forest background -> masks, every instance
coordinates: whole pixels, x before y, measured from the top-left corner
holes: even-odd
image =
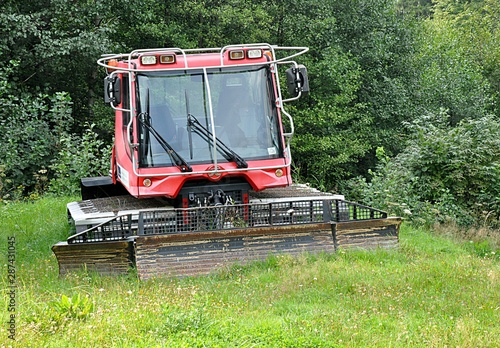
[[[321,189],[345,194],[347,198],[387,210],[417,223],[450,223],[466,226],[476,225],[500,228],[500,2],[496,0],[280,0],[188,0],[176,2],[157,0],[35,0],[29,1],[5,0],[0,7],[0,202],[34,200],[43,195],[77,195],[81,176],[107,175],[113,128],[112,111],[101,101],[103,72],[95,62],[102,54],[126,52],[140,48],[169,47],[221,47],[227,44],[265,42],[282,46],[309,46],[310,52],[299,60],[308,67],[311,95],[288,107],[294,117],[296,133],[291,144],[295,179]]]

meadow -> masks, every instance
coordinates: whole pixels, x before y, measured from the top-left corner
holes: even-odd
[[[306,255],[295,258],[286,255],[270,256],[266,261],[243,265],[233,265],[208,276],[156,279],[139,281],[132,270],[128,276],[104,277],[84,271],[59,278],[57,262],[50,248],[68,235],[70,228],[67,221],[65,204],[72,198],[44,198],[32,203],[12,203],[0,205],[1,294],[0,327],[0,347],[336,347],[500,347],[500,256],[486,241],[452,238],[444,233],[403,224],[398,250],[340,251],[334,254]],[[10,323],[14,314],[13,332]]]

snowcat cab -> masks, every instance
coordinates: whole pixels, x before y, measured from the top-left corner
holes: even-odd
[[[308,48],[279,48],[268,45],[229,45],[217,51],[169,49],[165,50],[138,50],[126,55],[108,56],[98,61],[109,73],[104,82],[105,99],[115,110],[115,138],[111,178],[113,184],[119,183],[135,198],[165,197],[173,200],[176,207],[189,207],[223,203],[228,200],[240,203],[248,203],[248,192],[291,185],[289,141],[293,133],[293,120],[283,109],[283,102],[297,99],[308,92],[307,72],[305,68],[290,60],[293,56],[305,53]],[[287,65],[287,85],[292,97],[284,100],[279,86],[278,69],[282,65]],[[291,51],[296,54],[277,59],[278,51]],[[287,117],[290,129],[289,133],[284,130],[282,117]],[[107,191],[103,190],[101,195],[108,196]]]

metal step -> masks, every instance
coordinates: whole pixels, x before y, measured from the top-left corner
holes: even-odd
[[[67,208],[69,221],[74,224],[77,233],[106,222],[115,217],[131,215],[137,221],[140,212],[145,210],[152,211],[158,209],[164,210],[174,208],[169,205],[167,200],[159,198],[143,199],[138,199],[129,195],[123,196],[107,197],[68,203]]]

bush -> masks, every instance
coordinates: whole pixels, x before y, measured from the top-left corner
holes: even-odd
[[[77,194],[79,190],[79,181],[81,177],[104,175],[108,172],[111,145],[105,144],[94,131],[94,125],[86,124],[82,135],[71,134],[74,121],[72,114],[72,101],[68,93],[57,93],[50,95],[41,93],[35,94],[26,92],[14,82],[12,76],[19,66],[19,62],[11,61],[8,66],[0,67],[0,102],[3,106],[0,110],[0,145],[3,150],[0,154],[0,201],[28,198],[34,199],[48,191],[57,194]],[[103,124],[105,129],[110,129],[108,124]],[[98,110],[102,115],[105,111]],[[103,135],[109,138],[109,133]]]
[[[371,183],[359,178],[350,182],[352,196],[369,204],[388,210],[393,213],[407,217],[412,221],[431,224],[435,222],[454,222],[463,226],[474,224],[500,226],[500,122],[491,115],[472,120],[463,120],[455,127],[448,127],[449,115],[444,111],[439,114],[423,117],[409,126],[413,134],[405,150],[391,161],[383,154],[383,149],[379,149],[380,164],[376,172],[372,172]]]
[[[57,157],[53,161],[49,168],[53,171],[53,177],[50,181],[49,186],[49,192],[59,195],[77,195],[80,191],[80,179],[86,177],[107,175],[110,168],[111,148],[111,144],[107,144],[99,138],[98,134],[94,131],[95,124],[87,124],[86,129],[82,136],[65,134],[60,140],[61,147]]]
[[[2,107],[0,111],[0,145],[2,149],[0,156],[1,167],[0,172],[0,200],[11,199],[16,199],[29,194],[38,195],[44,191],[47,181],[47,168],[57,153],[60,137],[67,133],[73,122],[71,114],[72,101],[67,93],[58,93],[51,95],[41,93],[35,94],[26,93],[15,88],[12,84],[8,83],[9,73],[8,69],[0,70],[0,100]],[[15,67],[17,63],[13,62],[11,67]]]

